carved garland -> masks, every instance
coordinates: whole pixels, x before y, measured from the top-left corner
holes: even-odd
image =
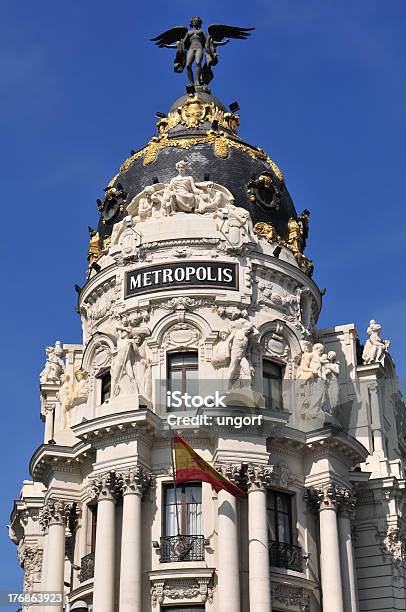
[[[249,155],[253,159],[259,159],[270,165],[277,178],[282,182],[284,181],[283,173],[271,158],[267,155],[263,149],[250,146],[235,140],[229,136],[224,132],[215,132],[211,130],[205,136],[201,137],[178,139],[168,138],[167,134],[153,137],[147,145],[142,149],[134,154],[124,162],[120,168],[120,172],[124,172],[140,157],[144,157],[144,165],[150,165],[155,161],[160,150],[169,147],[178,147],[184,149],[188,149],[195,145],[204,144],[209,144],[213,145],[214,151],[217,156],[223,159],[227,158],[229,154],[229,147],[238,149]]]

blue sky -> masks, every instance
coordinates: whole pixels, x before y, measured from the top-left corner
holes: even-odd
[[[0,521],[4,526],[33,452],[43,439],[39,416],[38,374],[44,363],[44,346],[55,341],[80,342],[80,323],[75,311],[74,283],[84,284],[89,226],[97,223],[96,199],[131,149],[139,149],[153,134],[155,111],[166,111],[174,99],[183,93],[185,77],[171,72],[172,51],[156,49],[147,39],[174,25],[187,24],[191,16],[184,1],[91,0],[71,2],[2,0],[0,7],[0,114],[2,194],[3,324],[2,335],[3,419]],[[241,137],[265,149],[284,171],[287,185],[299,211],[308,207],[312,214],[307,254],[315,261],[315,282],[327,288],[320,326],[355,322],[363,340],[370,317],[383,324],[383,336],[390,339],[399,377],[406,378],[406,327],[404,175],[406,130],[405,109],[406,3],[402,0],[255,0],[247,1],[205,0],[202,11],[195,2],[193,12],[200,13],[206,24],[214,22],[257,27],[249,42],[236,41],[221,50],[212,92],[227,104],[237,98],[241,107]],[[3,526],[0,535],[1,590],[16,590],[21,586],[14,548]]]

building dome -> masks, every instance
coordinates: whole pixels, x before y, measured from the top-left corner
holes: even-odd
[[[157,122],[158,136],[154,136],[143,148],[133,154],[122,164],[118,173],[110,183],[110,188],[119,185],[126,194],[127,203],[146,186],[155,182],[167,183],[173,175],[175,164],[181,160],[186,160],[190,173],[196,182],[211,181],[225,186],[233,195],[236,205],[249,211],[254,225],[263,222],[272,224],[281,239],[288,239],[288,220],[298,216],[284,181],[283,173],[263,150],[242,140],[238,135],[239,116],[226,110],[225,106],[216,98],[204,92],[182,96],[173,103],[168,113]],[[107,214],[103,209],[98,230],[101,241],[111,235],[113,225],[127,214],[124,206],[116,203],[115,207],[107,206]]]

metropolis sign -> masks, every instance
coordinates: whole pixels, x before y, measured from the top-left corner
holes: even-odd
[[[231,290],[238,290],[237,263],[229,263],[200,261],[198,262],[171,263],[169,264],[144,267],[126,273],[125,284],[125,298],[131,297],[150,292],[175,288],[192,288],[213,287]]]

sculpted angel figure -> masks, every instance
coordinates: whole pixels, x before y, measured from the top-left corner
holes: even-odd
[[[217,24],[209,25],[207,33],[202,30],[202,19],[196,16],[191,19],[189,30],[182,26],[175,27],[151,39],[161,48],[176,48],[174,67],[175,72],[181,73],[186,66],[189,83],[196,86],[207,86],[214,77],[212,67],[218,63],[217,47],[227,44],[231,38],[236,39],[247,39],[254,28],[246,28]],[[194,79],[193,70],[193,64],[196,64],[196,74]]]

